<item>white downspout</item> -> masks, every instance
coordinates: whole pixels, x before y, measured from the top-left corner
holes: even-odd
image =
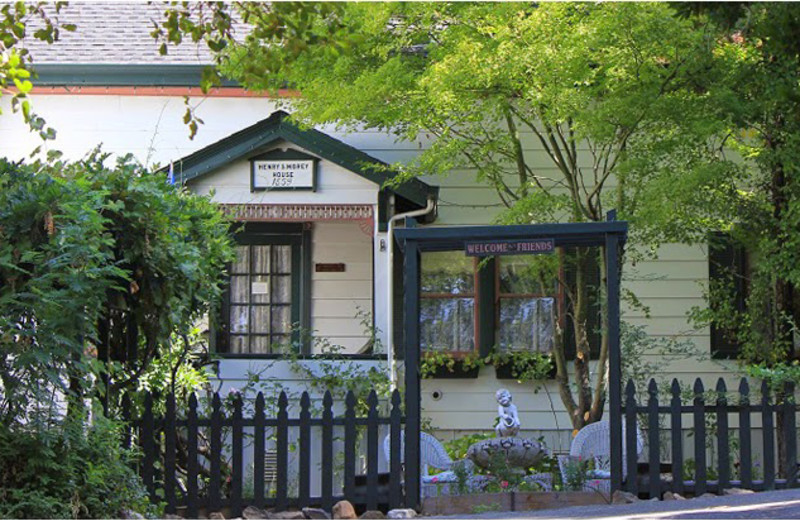
[[[397,386],[397,378],[394,352],[393,335],[394,314],[393,309],[393,255],[394,245],[393,235],[394,223],[400,219],[417,217],[426,215],[435,209],[435,202],[433,197],[428,197],[426,208],[395,215],[389,219],[387,229],[387,255],[388,259],[387,280],[387,314],[388,318],[387,325],[387,359],[390,376],[390,386],[393,391]]]

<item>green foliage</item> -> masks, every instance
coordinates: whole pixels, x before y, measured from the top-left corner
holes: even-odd
[[[76,396],[84,393],[94,384],[98,392],[110,391],[112,404],[122,389],[134,387],[153,359],[166,355],[163,364],[183,355],[173,352],[174,334],[189,331],[200,317],[211,309],[221,294],[225,265],[232,256],[228,224],[212,202],[169,184],[165,174],[148,173],[125,156],[112,167],[104,165],[108,157],[97,151],[75,164],[58,161],[25,165],[0,161],[0,381],[0,422],[9,423],[25,417],[28,407],[49,406],[54,392]],[[108,330],[108,351],[99,332]],[[136,358],[129,356],[131,346],[136,347]]]
[[[750,365],[745,368],[747,375],[760,380],[767,381],[772,391],[783,395],[785,389],[785,385],[790,383],[796,386],[800,385],[800,362],[796,361],[777,363],[769,365],[765,363]]]
[[[800,222],[800,194],[799,175],[800,141],[796,138],[800,131],[800,64],[795,33],[800,21],[800,8],[795,4],[753,3],[693,7],[681,10],[686,19],[705,27],[709,36],[705,71],[691,79],[695,87],[685,92],[685,106],[675,114],[681,120],[665,118],[662,123],[664,139],[652,139],[640,158],[640,166],[630,170],[648,212],[640,213],[641,224],[659,235],[659,240],[709,242],[709,231],[730,232],[735,245],[745,247],[749,254],[743,286],[747,286],[746,310],[730,306],[734,274],[706,288],[710,309],[696,309],[692,316],[701,327],[712,324],[742,346],[740,360],[745,365],[753,363],[771,365],[786,361],[800,319],[800,308],[794,296],[800,284],[797,229]],[[656,200],[667,201],[659,206],[650,203]]]
[[[492,433],[478,433],[461,436],[443,443],[443,446],[452,460],[460,460],[465,458],[469,447],[477,442],[488,439],[494,438],[496,434]]]
[[[440,368],[445,368],[449,373],[466,372],[479,367],[485,364],[485,360],[476,353],[472,352],[462,355],[455,355],[449,352],[437,351],[429,351],[423,353],[420,365],[420,374],[423,379],[429,378],[433,378]]]
[[[587,473],[589,469],[589,460],[583,460],[579,457],[568,457],[563,463],[564,469],[563,473],[564,477],[562,484],[566,490],[573,491],[583,491],[587,478]]]
[[[485,490],[489,492],[508,491],[512,491],[519,487],[524,481],[525,472],[509,464],[508,460],[505,454],[502,450],[495,450],[490,454],[489,463],[486,472],[495,478]]]
[[[75,25],[60,22],[59,16],[66,2],[32,2],[17,1],[0,4],[0,97],[11,92],[11,103],[12,111],[21,112],[24,120],[32,131],[37,132],[42,139],[54,139],[56,130],[46,126],[45,120],[33,112],[31,102],[28,95],[33,87],[30,54],[25,46],[25,38],[28,42],[33,39],[52,44],[58,40],[62,31],[75,31]],[[28,29],[29,23],[37,27],[32,33]]]
[[[496,351],[489,355],[486,359],[487,364],[491,363],[497,366],[510,364],[513,377],[522,382],[542,382],[550,378],[554,368],[553,360],[551,355],[539,352],[522,350],[517,350],[509,351],[505,350],[503,351]]]
[[[34,429],[24,426],[8,427],[0,424],[0,516],[4,518],[119,518],[126,509],[158,517],[160,513],[150,505],[147,493],[132,465],[139,456],[135,451],[121,448],[122,424],[96,416],[91,425],[85,426],[84,421],[69,419],[54,425],[49,429]]]
[[[645,327],[621,321],[620,326],[620,339],[622,374],[623,384],[630,380],[634,381],[636,391],[639,396],[647,395],[647,386],[651,379],[656,379],[665,386],[666,381],[661,380],[668,366],[675,361],[685,359],[692,359],[700,361],[704,358],[693,341],[674,337],[655,337],[647,334]]]

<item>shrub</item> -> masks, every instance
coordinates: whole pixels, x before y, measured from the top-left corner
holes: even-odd
[[[125,509],[156,516],[158,512],[149,502],[145,488],[133,468],[137,454],[134,450],[121,448],[121,424],[98,416],[90,426],[81,420],[69,419],[48,428],[31,429],[26,426],[10,427],[0,425],[0,518],[118,518]]]

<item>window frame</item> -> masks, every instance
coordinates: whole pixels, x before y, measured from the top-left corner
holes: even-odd
[[[480,303],[479,268],[478,258],[472,258],[472,267],[473,289],[471,294],[433,293],[427,293],[422,290],[422,284],[420,284],[420,309],[422,306],[422,301],[426,299],[430,300],[441,299],[451,299],[455,300],[471,298],[473,301],[473,348],[469,350],[429,350],[424,348],[420,345],[421,352],[425,353],[430,352],[438,352],[447,354],[457,359],[466,357],[472,354],[478,353],[482,353],[480,342]],[[424,263],[423,257],[420,264]],[[425,273],[421,270],[421,276]],[[436,253],[436,251],[432,251],[429,253]]]
[[[244,222],[232,226],[232,232],[236,245],[291,245],[291,289],[290,318],[293,325],[289,340],[292,345],[298,345],[301,339],[295,323],[306,330],[310,326],[311,240],[311,223],[282,223]],[[236,305],[231,303],[231,292],[232,264],[228,264],[226,271],[228,282],[222,294],[222,299],[214,329],[214,352],[225,358],[244,358],[251,359],[284,357],[279,353],[230,353],[230,325],[231,309]],[[271,336],[271,333],[254,333],[248,330],[246,334],[235,334],[248,337],[248,346],[253,336]],[[307,354],[309,344],[300,344],[301,354]],[[258,275],[250,272],[250,261],[248,261],[248,278]],[[252,300],[247,305],[249,310],[252,306]]]
[[[493,333],[494,341],[493,346],[498,351],[513,353],[523,351],[501,349],[500,342],[500,326],[501,312],[500,303],[502,299],[519,299],[550,298],[554,298],[554,316],[553,323],[554,327],[553,348],[548,352],[544,352],[537,350],[527,350],[530,352],[538,352],[551,355],[555,349],[555,326],[563,328],[565,316],[564,307],[565,296],[564,291],[564,268],[563,257],[559,255],[558,278],[556,281],[556,286],[553,294],[537,293],[503,293],[501,290],[501,272],[502,256],[494,257],[494,297],[493,302],[494,312]]]

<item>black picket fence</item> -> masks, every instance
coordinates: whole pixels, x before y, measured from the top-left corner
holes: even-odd
[[[289,398],[284,391],[278,396],[274,416],[267,416],[264,394],[259,393],[253,401],[245,401],[238,395],[224,403],[219,394],[214,392],[209,406],[201,406],[193,393],[185,407],[177,407],[174,395],[167,395],[164,414],[154,413],[154,396],[146,393],[142,413],[134,418],[129,402],[123,403],[123,414],[131,428],[125,435],[125,444],[137,443],[143,452],[139,472],[152,500],[165,503],[167,513],[183,512],[186,517],[196,518],[200,512],[227,511],[227,516],[238,517],[247,506],[284,510],[288,508],[321,507],[329,510],[336,501],[347,498],[359,509],[395,508],[404,504],[401,459],[401,432],[404,422],[399,391],[392,392],[389,413],[381,416],[379,400],[374,390],[368,395],[366,416],[357,416],[357,398],[349,391],[344,400],[344,412],[338,416],[334,413],[335,403],[330,391],[324,394],[320,413],[313,413],[310,395],[304,391],[300,398],[298,416],[290,417]],[[391,458],[385,472],[379,473],[380,447],[379,436],[388,430]],[[271,474],[274,485],[268,488],[264,477]],[[252,463],[246,465],[245,454],[251,455]],[[267,468],[266,453],[273,453]],[[356,464],[360,457],[366,463]]]
[[[760,397],[752,399],[748,381],[742,377],[737,393],[731,401],[725,382],[721,377],[714,390],[708,393],[698,377],[688,400],[676,379],[671,383],[669,403],[659,403],[658,386],[654,380],[650,380],[646,403],[637,404],[635,384],[630,380],[625,390],[624,418],[625,474],[624,489],[633,493],[659,497],[666,491],[698,496],[706,492],[719,493],[728,488],[763,490],[798,487],[798,472],[796,406],[793,385],[787,384],[776,397],[766,382],[762,383]],[[640,458],[637,453],[637,437],[643,430],[646,448]]]

